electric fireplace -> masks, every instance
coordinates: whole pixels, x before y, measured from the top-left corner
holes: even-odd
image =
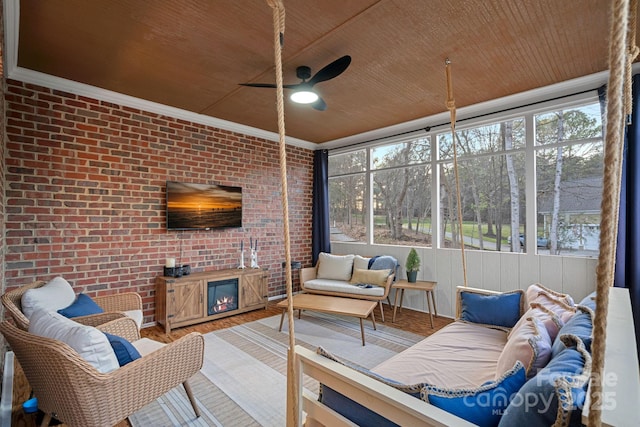
[[[213,315],[238,309],[238,288],[239,282],[237,278],[207,282],[208,310],[208,315]]]

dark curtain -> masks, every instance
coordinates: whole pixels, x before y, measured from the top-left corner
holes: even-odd
[[[314,153],[313,190],[312,221],[312,262],[315,266],[320,252],[325,252],[329,253],[331,251],[330,242],[329,198],[328,185],[328,150],[316,150]]]
[[[629,288],[633,312],[638,353],[640,355],[640,301],[640,172],[640,150],[638,150],[638,142],[640,138],[640,120],[638,104],[640,97],[640,75],[634,75],[633,80],[633,106],[631,118],[631,123],[627,125],[625,134],[620,202],[619,222],[614,286]]]

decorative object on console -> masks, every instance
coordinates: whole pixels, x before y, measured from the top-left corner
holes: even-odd
[[[240,247],[240,262],[238,268],[239,269],[245,269],[246,267],[244,261],[244,257],[245,253],[244,248],[244,242],[242,239]]]
[[[417,279],[417,274],[419,270],[420,264],[420,259],[417,252],[415,248],[411,248],[406,260],[405,266],[407,275],[407,279],[409,283],[415,283]]]
[[[258,264],[257,257],[257,252],[258,240],[257,237],[255,241],[255,245],[253,244],[252,239],[252,238],[250,238],[251,259],[251,268],[256,269],[260,268]]]
[[[190,265],[181,265],[183,266],[171,267],[164,267],[164,271],[163,275],[166,277],[180,277],[188,275],[192,272],[191,271]]]

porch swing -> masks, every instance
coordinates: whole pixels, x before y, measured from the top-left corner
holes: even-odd
[[[295,345],[294,316],[292,301],[292,283],[288,210],[282,64],[282,48],[284,40],[285,7],[282,0],[266,0],[273,12],[275,66],[277,86],[277,104],[285,257],[286,292],[288,296],[289,345],[287,369],[287,426],[314,425],[332,423],[351,425],[347,419],[336,418],[330,409],[324,407],[311,396],[303,396],[302,373],[307,374],[326,384],[341,384],[350,393],[348,397],[378,404],[373,410],[393,420],[410,420],[413,425],[439,425],[438,414],[427,404],[409,396],[394,397],[393,389],[387,390],[384,385],[373,385],[376,381],[367,378],[344,367],[332,365],[330,361],[322,361],[311,352]],[[605,139],[605,166],[602,205],[600,252],[597,269],[596,302],[592,349],[593,359],[589,391],[582,418],[591,426],[602,426],[603,401],[600,397],[609,392],[603,389],[603,380],[607,373],[605,366],[605,347],[610,290],[613,285],[623,143],[623,85],[625,89],[626,112],[630,112],[631,64],[638,52],[635,42],[635,21],[637,0],[615,0],[612,7],[612,21],[610,46],[607,121]],[[458,201],[458,214],[464,286],[467,287],[467,273],[462,234],[462,221],[455,137],[456,110],[451,75],[451,62],[446,60],[447,106],[451,116],[454,168]],[[629,369],[630,378],[618,378],[622,385],[620,398],[627,398],[626,393],[632,393],[637,401],[638,385],[638,365]],[[607,410],[607,424],[622,425],[631,421],[628,416],[637,412],[637,407]],[[616,348],[606,355],[621,361],[630,354],[629,345],[622,349]],[[303,420],[303,404],[308,418]],[[617,336],[611,338],[619,341],[624,338]]]

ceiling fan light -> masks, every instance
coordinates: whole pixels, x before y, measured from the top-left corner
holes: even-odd
[[[315,92],[307,90],[302,90],[294,92],[290,95],[290,99],[294,102],[302,104],[309,104],[314,102],[318,100],[318,96]]]

